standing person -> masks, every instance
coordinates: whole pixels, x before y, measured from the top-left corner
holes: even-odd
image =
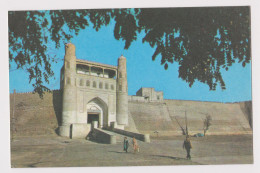
[[[134,140],[132,140],[134,152],[136,152],[138,148],[137,142],[134,136],[133,139]]]
[[[183,146],[183,150],[185,148],[187,152],[187,156],[186,157],[187,159],[191,159],[190,152],[190,150],[192,147],[191,141],[189,135],[187,135],[185,140],[184,141]]]
[[[128,148],[129,144],[127,137],[125,137],[124,140],[124,151],[127,152],[128,152]]]

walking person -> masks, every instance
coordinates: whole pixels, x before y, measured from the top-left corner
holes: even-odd
[[[134,152],[138,151],[139,153],[138,149],[139,151],[137,141],[135,138],[136,137],[133,137],[133,140],[132,140]]]
[[[190,150],[192,147],[191,141],[189,135],[187,135],[185,140],[184,141],[183,146],[183,150],[185,147],[187,154],[186,158],[188,159],[191,159],[190,152]]]
[[[127,153],[128,152],[128,148],[129,144],[127,137],[124,138],[124,143],[123,150]]]

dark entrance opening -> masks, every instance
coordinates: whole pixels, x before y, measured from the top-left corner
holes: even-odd
[[[90,124],[93,122],[91,121],[98,121],[98,127],[99,125],[99,114],[95,113],[91,114],[93,113],[89,113],[88,116],[87,123]]]

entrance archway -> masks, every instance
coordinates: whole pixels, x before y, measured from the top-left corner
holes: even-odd
[[[88,112],[87,121],[88,124],[92,124],[93,121],[98,121],[98,125],[99,127],[99,123],[100,119],[99,121],[100,115],[99,113]]]
[[[92,121],[98,121],[98,127],[101,128],[107,125],[107,121],[108,119],[107,117],[108,111],[106,103],[101,99],[98,97],[96,97],[88,102],[87,107],[87,123],[92,123]]]

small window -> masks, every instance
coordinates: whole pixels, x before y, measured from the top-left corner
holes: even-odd
[[[119,78],[122,78],[122,74],[123,73],[119,72]]]
[[[114,90],[114,85],[111,85],[111,90]]]
[[[122,85],[119,85],[119,91],[122,91]]]
[[[70,79],[71,78],[67,77],[66,84],[70,85],[71,83]]]
[[[83,79],[80,79],[80,86],[83,86]]]
[[[86,82],[86,86],[90,86],[90,81],[88,79]]]
[[[103,83],[101,81],[99,84],[99,88],[102,89],[103,87]]]
[[[93,85],[93,87],[96,88],[96,82],[94,80]]]
[[[160,100],[160,96],[157,96],[157,100]]]
[[[106,83],[105,85],[105,89],[108,89],[108,84]]]

